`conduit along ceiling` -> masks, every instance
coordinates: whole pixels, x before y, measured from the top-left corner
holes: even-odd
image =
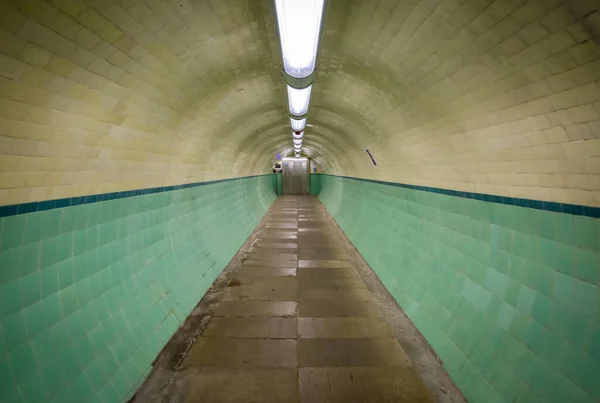
[[[325,0],[275,0],[276,17],[283,64],[282,74],[285,79],[294,153],[296,158],[300,158],[303,147],[303,141],[313,84],[315,80],[319,45],[324,20]]]

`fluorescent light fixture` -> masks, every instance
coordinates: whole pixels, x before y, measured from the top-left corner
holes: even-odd
[[[299,131],[301,132],[292,132],[293,139],[302,139],[304,134],[304,131]]]
[[[285,72],[292,76],[298,78],[308,77],[315,69],[320,30],[324,7],[324,0],[275,0],[275,4]]]
[[[293,141],[294,145],[302,145],[302,139],[294,139]]]
[[[303,131],[306,125],[306,118],[300,119],[298,119],[290,118],[291,127],[293,131]]]
[[[312,85],[302,89],[295,89],[288,85],[288,95],[289,109],[291,114],[297,116],[301,116],[307,114],[311,93]]]

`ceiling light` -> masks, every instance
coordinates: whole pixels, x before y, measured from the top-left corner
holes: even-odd
[[[302,139],[304,134],[304,131],[296,131],[292,132],[293,139]]]
[[[315,69],[317,52],[324,6],[324,0],[275,0],[275,4],[284,66],[284,70],[292,77],[301,78],[309,76]]]
[[[289,110],[291,114],[300,117],[307,113],[311,94],[312,85],[302,89],[296,89],[288,85],[288,94]]]
[[[292,130],[297,131],[301,131],[305,128],[306,124],[306,118],[300,119],[295,119],[291,117],[290,120]]]

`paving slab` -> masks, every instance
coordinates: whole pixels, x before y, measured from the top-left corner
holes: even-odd
[[[255,300],[278,301],[297,301],[297,288],[288,287],[262,286],[256,285],[258,286],[249,286],[227,287],[224,292],[223,301],[231,300]]]
[[[410,366],[410,361],[395,338],[346,339],[334,339],[324,338],[318,339],[300,338],[298,342],[298,367],[387,367]]]
[[[270,317],[258,318],[254,317],[250,318],[230,317],[214,317],[210,321],[202,334],[203,337],[236,338],[255,338],[282,339],[297,338],[297,318],[292,318]],[[305,333],[310,335],[328,325],[315,323],[312,327],[309,324],[305,325]]]
[[[372,300],[372,296],[367,289],[357,288],[335,289],[337,288],[313,288],[307,289],[303,288],[298,290],[298,300],[302,301],[311,300],[328,300],[345,301],[368,301]]]
[[[247,266],[246,265],[239,268],[237,274],[236,272],[236,277],[251,277],[249,276],[258,277],[281,276],[297,276],[297,268],[293,267],[284,268],[280,267]]]
[[[320,318],[302,317],[297,319],[297,330],[299,338],[393,338],[395,335],[388,323],[383,318],[359,318],[355,317],[339,318]]]
[[[375,302],[349,301],[327,300],[306,300],[298,303],[298,317],[311,317],[315,318],[320,317],[380,317],[384,315]]]
[[[215,311],[214,316],[233,317],[256,317],[271,316],[275,317],[279,316],[286,317],[296,317],[298,314],[298,309],[297,302],[293,301],[256,301],[235,300],[231,301],[221,301]]]
[[[297,368],[296,351],[296,340],[291,340],[239,338],[213,338],[201,337],[193,344],[183,365],[188,366],[246,367],[262,367]]]
[[[433,403],[434,401],[429,391],[423,384],[419,376],[412,367],[392,368],[300,368],[299,373],[300,398],[302,403]]]
[[[173,402],[196,403],[277,403],[286,402],[295,403],[299,401],[298,377],[297,370],[291,369],[242,368],[195,367],[181,371],[181,381],[179,381],[178,396],[168,401]]]

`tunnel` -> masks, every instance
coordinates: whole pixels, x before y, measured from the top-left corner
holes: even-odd
[[[600,402],[600,0],[327,0],[301,155],[311,163],[308,195],[284,195],[274,165],[294,156],[276,13],[272,0],[0,0],[0,401],[8,403],[229,402],[374,402],[591,403]],[[270,319],[218,314],[243,302],[272,311]],[[270,321],[284,337],[251,336],[259,321]],[[253,287],[273,293],[257,302],[241,292]],[[276,292],[297,283],[298,293]],[[230,333],[220,330],[219,323],[232,325]]]

